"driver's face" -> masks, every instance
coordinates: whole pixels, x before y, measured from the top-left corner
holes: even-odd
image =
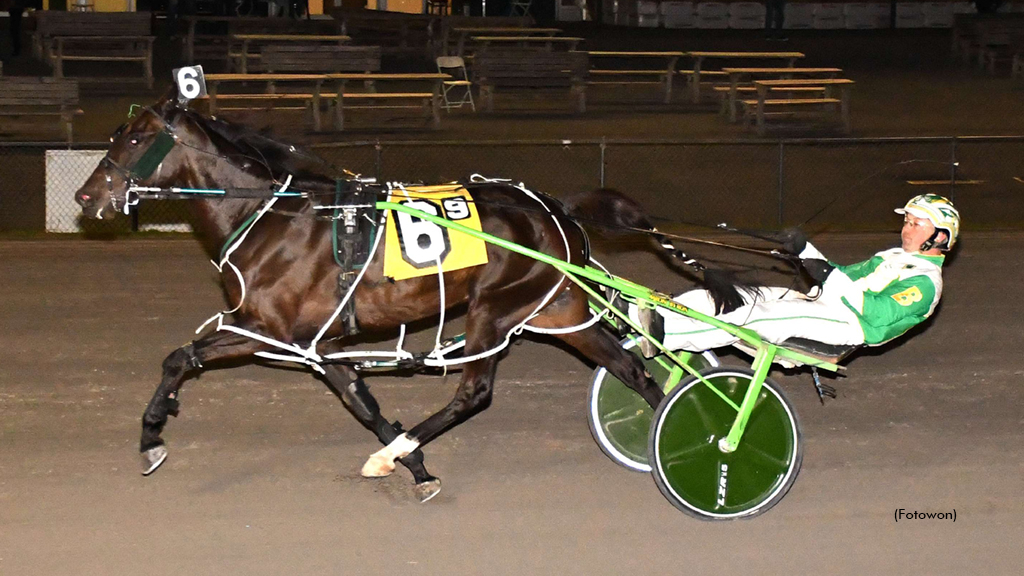
[[[922,244],[932,237],[935,231],[935,227],[928,219],[917,217],[907,212],[901,233],[902,243],[902,248],[908,252],[916,252],[920,250]]]

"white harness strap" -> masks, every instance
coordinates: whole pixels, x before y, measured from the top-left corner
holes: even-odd
[[[218,320],[218,330],[222,323],[223,315],[232,313],[240,309],[245,300],[246,288],[244,280],[238,268],[230,261],[230,257],[233,253],[244,241],[257,222],[268,212],[278,199],[276,196],[268,200],[236,240],[225,252],[219,263],[212,262],[219,272],[223,273],[224,264],[228,265],[236,275],[241,289],[241,295],[236,306],[230,310],[220,312],[207,320],[196,330],[196,334],[200,333],[206,326],[215,320]],[[277,193],[285,192],[293,179],[290,173]]]
[[[340,315],[361,281],[385,234],[386,220],[383,216],[378,224],[379,229],[366,262],[332,314],[306,349],[246,330],[223,322],[224,315],[240,310],[246,294],[244,281],[239,270],[230,260],[231,254],[240,246],[254,226],[270,209],[276,201],[276,196],[266,203],[246,229],[226,251],[220,262],[213,264],[222,272],[225,264],[233,270],[242,287],[242,295],[237,306],[231,310],[218,313],[202,324],[195,332],[200,333],[211,322],[216,321],[216,330],[225,330],[255,339],[295,355],[291,355],[269,352],[256,352],[256,356],[276,360],[294,362],[307,365],[321,373],[325,373],[320,364],[325,360],[353,358],[384,358],[398,360],[414,359],[413,355],[403,349],[405,325],[401,326],[398,345],[394,351],[365,351],[341,352],[320,356],[316,351],[317,344]],[[443,358],[448,354],[465,346],[465,341],[455,343],[443,348],[441,340],[446,310],[446,297],[443,270],[438,260],[440,320],[433,350],[423,360],[424,366],[443,367],[471,362],[495,355],[507,347],[514,335],[521,334],[524,329],[533,332],[549,334],[564,334],[588,328],[599,321],[605,315],[592,312],[592,319],[577,326],[550,329],[531,327],[526,324],[532,320],[547,306],[563,286],[567,278],[563,275],[528,316],[508,332],[502,343],[495,347],[480,353],[451,360]],[[569,242],[559,220],[543,200],[521,183],[513,186],[540,204],[551,216],[562,238],[567,262],[571,259]],[[485,178],[477,173],[470,177],[472,182],[492,182],[509,183],[509,180]],[[399,189],[409,198],[408,193],[403,185],[398,183],[389,183],[389,190]],[[293,178],[289,175],[279,192],[285,191]]]

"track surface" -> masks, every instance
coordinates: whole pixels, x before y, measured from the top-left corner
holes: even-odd
[[[157,384],[162,359],[222,304],[213,269],[193,241],[0,242],[0,512],[0,575],[214,574],[708,574],[1018,574],[1024,530],[1024,448],[1021,443],[1024,367],[1021,357],[1024,269],[1007,259],[1024,251],[1024,233],[970,234],[947,271],[944,303],[926,329],[889,350],[855,356],[837,399],[820,408],[806,373],[776,374],[802,417],[806,447],[803,471],[789,495],[768,514],[750,521],[708,524],[688,518],[664,500],[649,477],[617,467],[602,455],[587,431],[585,404],[591,367],[556,347],[533,340],[515,348],[500,365],[492,408],[426,447],[428,468],[445,481],[441,494],[425,505],[415,503],[407,471],[379,481],[359,478],[359,467],[378,446],[328,391],[304,371],[253,366],[208,372],[184,387],[181,413],[165,430],[171,457],[153,477],[140,477],[137,449],[141,412]],[[375,378],[369,381],[388,415],[410,425],[448,401],[458,381],[439,377]],[[612,269],[663,290],[679,290],[683,283],[649,254],[629,250],[604,257]],[[860,260],[895,241],[895,235],[823,236],[817,244],[836,261]],[[957,511],[957,521],[893,521],[895,508],[925,512]],[[416,339],[426,347],[434,336],[428,330]]]

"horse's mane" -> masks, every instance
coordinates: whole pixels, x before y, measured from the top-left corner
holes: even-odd
[[[336,175],[325,173],[325,167],[332,172],[336,170],[317,157],[293,145],[278,141],[265,134],[256,131],[244,125],[217,118],[209,117],[187,109],[186,114],[203,128],[211,138],[215,137],[222,141],[214,142],[220,146],[227,145],[237,148],[241,156],[249,158],[260,164],[266,164],[274,175],[291,174],[296,182],[301,181],[307,184],[326,184],[333,185]]]

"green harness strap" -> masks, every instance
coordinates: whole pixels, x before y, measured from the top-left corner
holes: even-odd
[[[258,210],[250,216],[235,230],[228,236],[220,252],[220,260],[223,260],[226,252],[233,241],[249,227],[251,226],[259,214]]]

